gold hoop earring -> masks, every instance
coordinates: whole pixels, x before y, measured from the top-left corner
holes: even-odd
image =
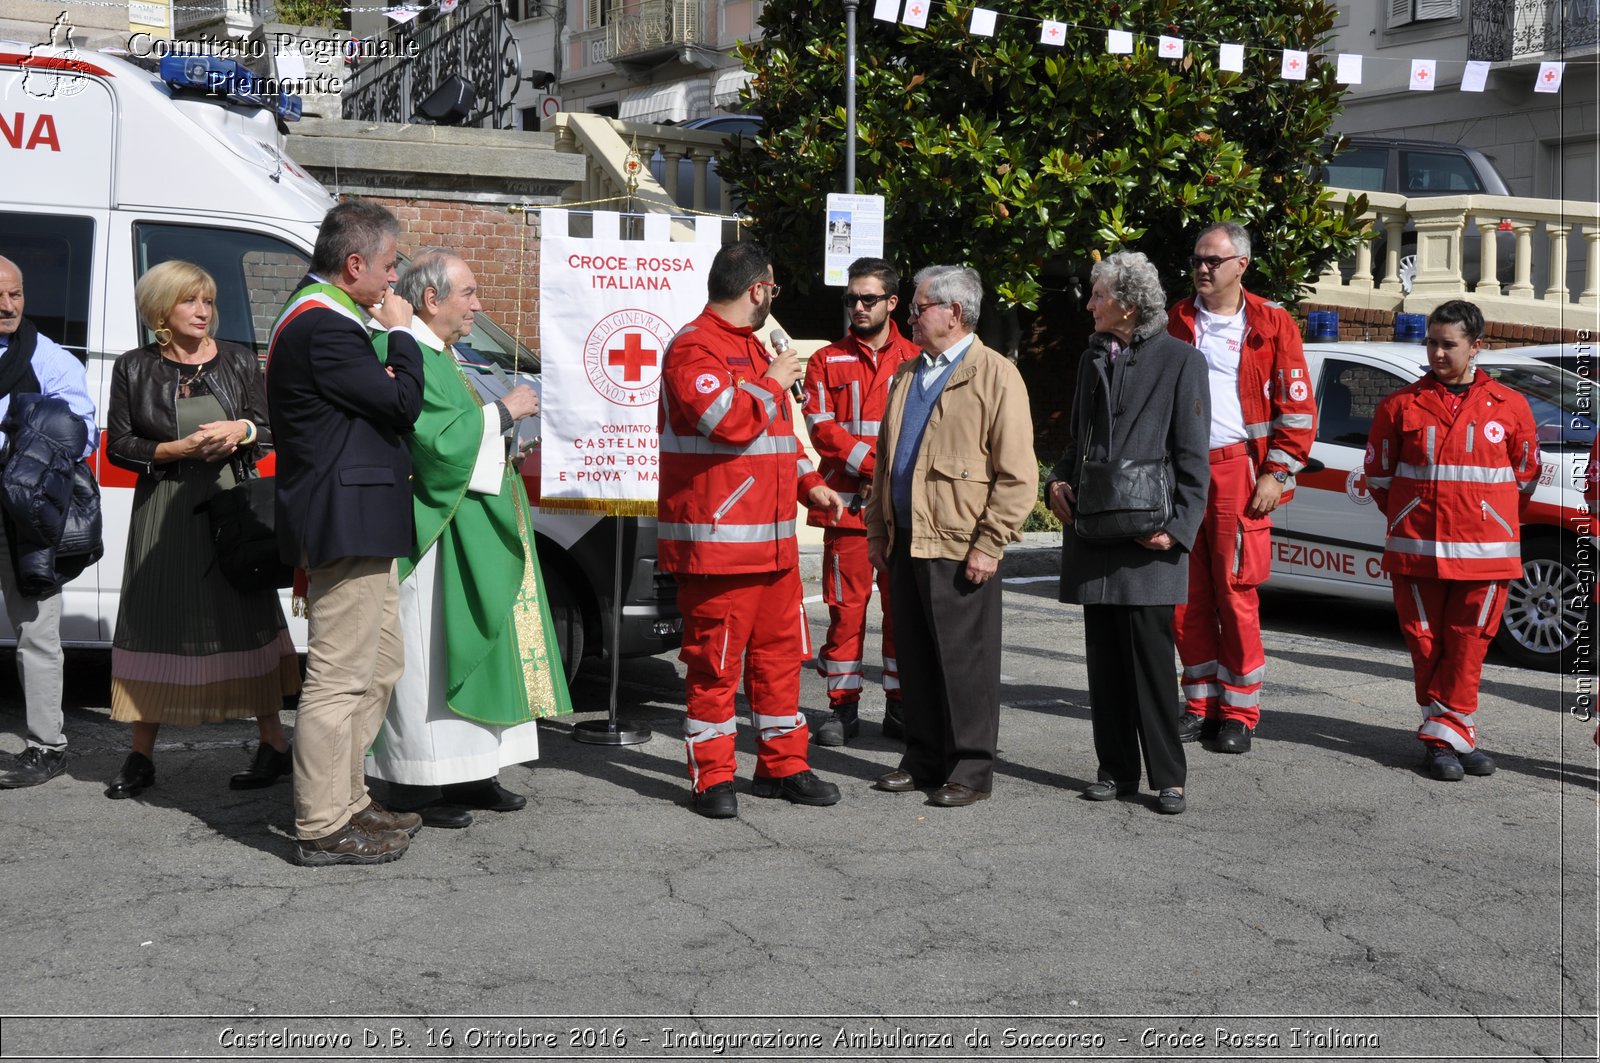
[[[153,331],[159,347],[164,347],[170,344],[172,340],[173,334],[171,329],[164,327],[157,327]],[[161,326],[165,325],[164,318]]]

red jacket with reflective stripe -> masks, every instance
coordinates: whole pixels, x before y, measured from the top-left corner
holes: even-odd
[[[726,574],[780,571],[799,564],[795,532],[798,503],[823,481],[805,457],[794,431],[794,409],[789,394],[763,375],[771,360],[751,328],[733,326],[708,308],[671,340],[664,358],[661,390],[658,558],[662,569],[675,573]]]
[[[921,351],[889,321],[889,337],[881,351],[874,353],[852,333],[812,354],[807,366],[803,411],[812,444],[819,457],[821,473],[826,483],[841,495],[847,507],[863,484],[870,484],[875,466],[877,433],[887,404],[889,383],[899,365],[919,355]],[[834,524],[823,511],[808,512],[809,525],[865,531],[863,516],[847,512]]]
[[[1390,574],[1445,579],[1478,580],[1512,579],[1520,576],[1520,510],[1538,483],[1541,461],[1533,416],[1525,397],[1479,371],[1453,413],[1454,396],[1430,374],[1383,399],[1375,412],[1365,459],[1367,486],[1388,524],[1383,567]]]
[[[1244,290],[1245,330],[1238,375],[1239,394],[1251,454],[1258,472],[1285,469],[1290,475],[1281,499],[1286,502],[1292,495],[1295,482],[1292,476],[1303,468],[1315,438],[1316,406],[1299,327],[1291,315],[1278,305]],[[1168,316],[1168,333],[1192,345],[1196,345],[1196,309],[1193,297],[1173,305]]]

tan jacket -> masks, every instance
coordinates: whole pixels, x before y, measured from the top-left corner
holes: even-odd
[[[1020,530],[1037,497],[1038,467],[1033,448],[1034,435],[1026,387],[1016,367],[1002,355],[975,340],[954,370],[929,418],[913,471],[910,553],[915,557],[964,560],[971,547],[1000,559],[1007,544],[1020,540]],[[869,539],[890,549],[897,536],[890,483],[907,391],[924,359],[918,357],[903,364],[892,379],[886,413],[880,430],[872,493],[864,508]]]

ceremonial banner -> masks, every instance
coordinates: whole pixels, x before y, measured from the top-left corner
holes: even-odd
[[[540,306],[541,376],[541,508],[621,515],[655,515],[659,475],[658,405],[663,355],[672,337],[701,311],[707,302],[707,274],[720,245],[719,241],[618,240],[616,225],[596,225],[597,239],[568,237],[565,212],[546,208],[542,222]]]

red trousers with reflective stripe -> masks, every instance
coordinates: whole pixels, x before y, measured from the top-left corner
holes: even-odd
[[[1213,452],[1207,510],[1189,558],[1187,603],[1175,607],[1174,636],[1184,668],[1182,683],[1188,713],[1239,720],[1253,730],[1259,721],[1259,696],[1265,665],[1256,588],[1270,570],[1270,520],[1251,520],[1243,515],[1255,489],[1254,468],[1245,443],[1221,449],[1230,455],[1219,461]]]
[[[1451,580],[1393,575],[1393,596],[1401,628],[1413,658],[1416,698],[1424,713],[1417,737],[1429,745],[1447,745],[1458,752],[1469,752],[1476,747],[1476,733],[1472,718],[1478,706],[1482,665],[1504,609],[1507,582]]]
[[[736,775],[734,727],[735,701],[741,670],[757,736],[757,776],[780,778],[807,770],[808,727],[799,707],[800,668],[811,652],[798,570],[792,568],[779,572],[715,576],[678,574],[678,605],[683,617],[683,642],[679,658],[686,666],[686,744],[690,779],[697,793]]]
[[[827,684],[830,708],[857,702],[861,695],[867,611],[875,576],[868,559],[867,535],[864,531],[828,529],[824,535],[823,598],[829,610],[830,622],[824,642],[818,654],[819,670]],[[901,700],[893,637],[892,615],[889,602],[887,575],[877,576],[882,614],[882,680],[886,699],[892,703]]]

